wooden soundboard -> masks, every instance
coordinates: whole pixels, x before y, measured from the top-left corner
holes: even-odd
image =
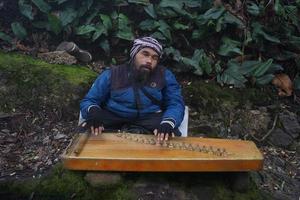
[[[104,133],[97,136],[90,136],[87,134],[79,134],[68,147],[62,156],[62,160],[65,168],[73,170],[89,170],[112,171],[167,172],[194,172],[233,171],[244,171],[261,170],[263,165],[263,156],[252,141],[247,141],[224,139],[201,138],[195,137],[176,137],[164,142],[159,145],[156,141],[156,137],[152,135],[147,135],[124,133]]]

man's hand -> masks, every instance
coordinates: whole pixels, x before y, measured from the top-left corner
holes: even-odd
[[[170,136],[175,138],[174,129],[169,123],[165,122],[162,123],[161,123],[159,127],[157,127],[159,128],[154,130],[154,135],[158,137],[157,138],[158,143],[160,143],[164,140],[168,140]]]
[[[87,127],[90,127],[91,133],[95,135],[101,134],[104,129],[101,116],[101,109],[99,107],[95,106],[94,106],[92,107],[91,107],[88,113]]]

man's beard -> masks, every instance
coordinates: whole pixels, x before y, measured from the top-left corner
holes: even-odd
[[[140,83],[144,83],[148,80],[150,76],[152,71],[151,66],[145,65],[140,65],[139,67],[135,67],[134,73],[134,77],[135,81],[136,81]]]

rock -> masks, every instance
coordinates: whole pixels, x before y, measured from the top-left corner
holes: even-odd
[[[269,141],[274,145],[280,147],[286,148],[290,145],[292,144],[293,140],[293,139],[290,135],[286,133],[282,130],[278,128],[274,130],[269,137]]]
[[[1,132],[4,133],[9,134],[10,132],[10,130],[6,129],[2,129]]]
[[[237,172],[233,174],[231,178],[232,183],[231,186],[234,191],[241,192],[246,192],[248,189],[250,185],[250,177],[248,172]]]
[[[158,182],[138,181],[138,182],[134,184],[132,188],[133,192],[136,196],[137,197],[133,199],[153,200],[166,199],[170,199],[183,200],[188,199],[186,193],[180,188],[178,188],[170,186],[168,182]]]
[[[296,157],[299,157],[300,159],[300,144],[299,141],[296,147]]]
[[[195,186],[192,186],[190,195],[188,195],[192,197],[187,199],[190,199],[213,200],[215,195],[214,191],[216,190],[212,187],[206,186],[193,185]]]
[[[68,137],[64,134],[59,133],[55,135],[54,138],[56,140],[62,139]]]
[[[64,51],[54,51],[52,52],[42,53],[38,54],[38,56],[37,57],[44,60],[49,63],[54,64],[65,64],[69,65],[76,64],[77,62],[76,58],[73,56]]]
[[[232,125],[234,125],[237,127],[231,127],[231,129],[234,128],[238,128],[242,127],[243,131],[235,134],[239,134],[240,138],[243,138],[246,133],[254,135],[258,138],[264,137],[261,135],[267,132],[269,128],[268,126],[272,120],[271,119],[270,115],[266,110],[264,106],[262,109],[258,110],[238,110],[234,115],[234,120]],[[233,132],[236,132],[241,130],[233,130]]]
[[[85,177],[84,179],[93,187],[110,186],[112,186],[121,183],[122,179],[120,173],[99,172],[98,172],[88,172]]]
[[[245,131],[242,125],[237,123],[235,124],[234,124],[230,127],[231,131],[231,135],[236,136],[242,137]]]
[[[294,139],[298,137],[299,137],[300,129],[300,125],[297,119],[297,115],[294,113],[287,111],[284,112],[279,114],[279,118],[286,132],[291,135]]]

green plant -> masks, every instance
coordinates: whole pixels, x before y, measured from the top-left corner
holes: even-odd
[[[258,85],[267,84],[272,78],[273,72],[263,71],[271,66],[281,64],[275,70],[285,70],[288,64],[288,69],[294,68],[294,76],[298,77],[297,59],[299,59],[300,47],[300,1],[269,1],[265,0],[261,1],[248,0],[244,1],[210,1],[182,0],[178,1],[166,0],[155,1],[143,0],[115,0],[111,1],[105,0],[101,1],[89,0],[84,1],[68,0],[19,0],[18,3],[20,12],[24,17],[23,23],[12,22],[10,33],[7,29],[0,29],[0,39],[8,43],[12,43],[15,36],[20,40],[29,40],[31,34],[40,31],[47,31],[58,41],[70,38],[82,41],[102,49],[107,60],[118,62],[118,55],[127,55],[130,47],[129,43],[136,37],[144,35],[150,35],[160,40],[165,48],[166,60],[164,61],[176,71],[183,72],[190,72],[200,76],[204,75],[216,79],[222,84],[230,84],[240,87],[249,80]],[[260,62],[261,64],[251,65],[252,61]],[[244,68],[249,68],[249,73],[244,72]],[[238,64],[233,64],[233,60],[239,60]],[[257,75],[259,71],[265,73]],[[242,66],[243,70],[238,69]]]

